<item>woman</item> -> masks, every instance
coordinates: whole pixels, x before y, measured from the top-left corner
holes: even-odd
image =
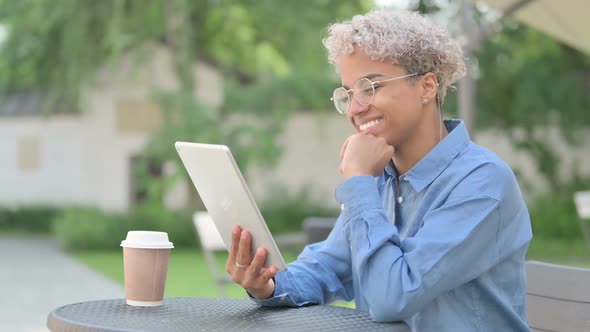
[[[236,226],[233,233],[233,244],[226,267],[235,282],[243,286],[256,302],[270,306],[296,306],[328,303],[337,299],[355,300],[357,309],[367,311],[375,320],[385,322],[403,320],[415,331],[528,331],[525,309],[526,290],[524,264],[526,251],[532,236],[529,215],[516,180],[510,168],[493,153],[471,142],[462,121],[442,120],[441,109],[448,88],[464,74],[465,68],[460,47],[448,37],[448,33],[418,13],[378,10],[331,26],[324,44],[328,50],[330,62],[336,64],[343,86],[334,90],[333,99],[337,111],[345,115],[357,131],[342,144],[340,170],[345,180],[336,188],[336,199],[343,210],[332,232],[325,241],[307,246],[297,260],[289,265],[286,272],[263,268],[266,251],[259,247],[254,258],[250,256],[251,236]]]

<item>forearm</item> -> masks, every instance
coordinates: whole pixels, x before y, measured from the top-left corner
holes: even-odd
[[[288,271],[280,271],[275,277],[275,289],[274,296],[270,299],[256,302],[262,305],[269,306],[299,306],[311,304],[324,304],[339,300],[349,301],[353,298],[352,283],[352,276],[348,243],[341,223],[338,222],[326,240],[322,242],[306,246],[295,262],[288,264]]]

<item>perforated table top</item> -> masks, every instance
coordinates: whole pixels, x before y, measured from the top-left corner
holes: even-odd
[[[273,308],[261,307],[247,299],[201,298],[165,298],[161,307],[135,307],[127,305],[125,299],[100,300],[71,304],[56,309],[49,314],[47,324],[51,332],[96,331],[252,331],[364,331],[387,331],[406,332],[410,331],[404,323],[378,323],[371,320],[367,313],[359,310],[325,305],[311,306],[299,308]]]

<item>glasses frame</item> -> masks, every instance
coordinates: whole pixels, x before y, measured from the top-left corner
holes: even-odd
[[[416,73],[408,74],[392,78],[375,81],[365,77],[359,79],[354,83],[353,87],[357,85],[361,81],[365,80],[369,82],[371,86],[372,93],[371,97],[371,101],[367,103],[362,103],[356,96],[352,88],[347,90],[347,89],[343,87],[339,87],[334,89],[332,97],[329,99],[333,102],[337,112],[343,115],[347,113],[351,105],[352,99],[356,100],[359,104],[363,106],[367,106],[373,103],[376,93],[375,89],[375,85],[386,82],[397,80],[414,76],[421,74],[417,72]],[[347,98],[347,108],[343,111],[339,109],[336,103],[334,95],[339,91],[343,90],[346,92]]]

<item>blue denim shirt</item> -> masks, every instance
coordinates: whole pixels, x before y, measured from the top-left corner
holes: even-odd
[[[403,320],[415,331],[529,331],[526,316],[525,254],[532,236],[529,214],[512,170],[492,152],[471,142],[463,122],[449,119],[445,124],[450,133],[406,174],[399,177],[391,162],[380,177],[356,176],[345,181],[336,189],[336,199],[343,210],[333,230],[325,241],[307,246],[295,262],[288,265],[288,271],[277,273],[275,296],[257,303],[267,306],[295,306],[330,303],[335,300],[355,300],[357,309],[365,310],[377,321],[386,322]],[[399,198],[396,178],[399,178]]]

